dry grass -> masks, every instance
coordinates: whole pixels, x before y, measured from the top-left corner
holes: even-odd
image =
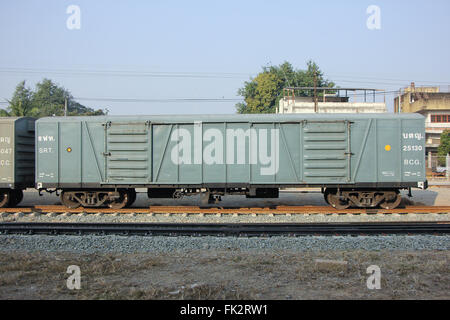
[[[199,251],[181,254],[95,254],[91,255],[22,253],[1,253],[0,258],[0,299],[207,299],[318,299],[354,298],[405,299],[414,298],[418,299],[449,298],[450,276],[450,251],[383,252],[352,251],[334,252],[310,252],[302,253],[285,251],[265,253]],[[382,290],[368,290],[366,286],[367,275],[366,271],[367,267],[374,264],[382,269]],[[81,269],[81,290],[68,290],[65,282],[69,276],[66,272],[68,265],[78,265]],[[315,259],[343,260],[348,262],[347,270],[340,269],[320,271],[315,267]]]

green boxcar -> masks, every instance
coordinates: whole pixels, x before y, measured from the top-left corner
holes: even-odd
[[[13,117],[2,117],[0,120],[0,207],[11,206],[17,205],[22,199],[23,195],[22,190],[29,187],[34,187],[35,151],[34,149],[35,145],[35,119],[26,117],[17,118]]]
[[[425,137],[424,118],[418,114],[298,114],[294,115],[226,115],[126,116],[47,118],[39,119],[36,126],[37,156],[36,181],[40,189],[53,188],[67,190],[108,190],[112,196],[125,201],[116,191],[144,187],[149,188],[149,195],[159,196],[167,191],[173,197],[201,192],[205,194],[221,194],[240,193],[252,197],[276,196],[278,188],[289,187],[322,187],[332,206],[345,207],[347,197],[350,205],[372,206],[384,197],[397,201],[396,194],[398,189],[415,187],[426,188],[425,165]],[[79,193],[86,200],[83,205],[98,203],[93,194]],[[101,204],[111,202],[104,193]],[[76,196],[73,192],[67,199],[75,201]],[[367,194],[350,194],[356,189]],[[376,194],[375,190],[384,190],[386,194]]]

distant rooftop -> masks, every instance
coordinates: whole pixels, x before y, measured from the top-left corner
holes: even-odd
[[[414,82],[412,82],[410,86],[402,89],[401,90],[403,94],[410,93],[450,93],[450,85],[432,86],[416,86]]]
[[[314,87],[288,87],[283,89],[283,99],[279,100],[279,105],[277,109],[277,113],[383,113],[387,112],[385,100],[385,94],[383,98],[385,102],[377,102],[377,97],[380,93],[384,94],[385,90],[370,88],[354,88],[350,87],[346,88]],[[359,102],[355,101],[357,97],[361,97],[363,101]],[[349,93],[353,99],[351,103]]]
[[[401,90],[401,96],[394,98],[394,111],[397,112],[399,111],[409,113],[414,112],[425,113],[430,111],[443,110],[450,110],[450,86],[426,86],[417,87],[412,82],[410,86]]]
[[[385,92],[385,90],[372,88],[354,88],[348,87],[344,88],[340,87],[336,88],[324,87],[287,87],[283,89],[283,95],[285,99],[289,99],[296,100],[296,98],[308,96],[309,97],[314,97],[314,91],[316,91],[316,95],[324,102],[328,101],[329,97],[333,97],[344,98],[341,102],[348,102],[349,93],[360,96],[364,96],[364,102],[367,102],[367,97],[372,97],[372,102],[375,102],[377,93]],[[329,100],[334,102],[337,100]]]

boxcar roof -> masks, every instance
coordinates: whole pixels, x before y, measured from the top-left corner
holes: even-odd
[[[314,120],[320,119],[329,120],[388,119],[423,119],[424,117],[417,113],[400,113],[396,114],[390,113],[357,114],[353,113],[327,114],[316,114],[311,114],[216,114],[204,115],[200,114],[182,115],[130,115],[122,116],[118,115],[110,116],[91,116],[47,117],[39,119],[38,122],[60,122],[83,121],[95,122],[118,121],[135,121],[172,122],[194,122],[198,121],[209,122],[225,122],[272,121],[276,122],[281,121],[289,121]]]
[[[35,119],[31,117],[0,117],[0,122],[4,122],[2,123],[9,122],[14,122],[19,120],[30,119]]]

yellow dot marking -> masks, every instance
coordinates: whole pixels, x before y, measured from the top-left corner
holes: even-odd
[[[67,152],[69,152],[69,153],[73,150],[70,148],[71,147],[67,148]]]
[[[391,146],[390,145],[386,145],[385,148],[386,151],[390,151],[391,150]]]

